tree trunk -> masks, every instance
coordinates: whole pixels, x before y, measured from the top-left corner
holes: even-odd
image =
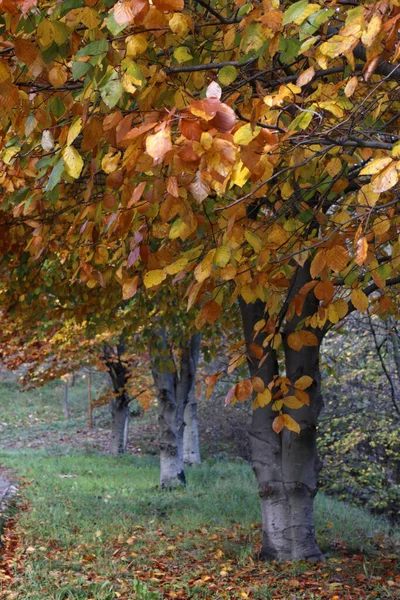
[[[63,383],[63,410],[65,419],[69,420],[69,401],[68,403],[69,384],[68,380],[64,380]]]
[[[130,412],[129,408],[130,398],[127,392],[127,385],[129,378],[129,366],[123,358],[125,350],[125,342],[122,335],[116,347],[109,345],[104,345],[103,359],[106,366],[113,390],[113,396],[110,401],[111,419],[111,436],[110,451],[113,456],[123,455],[126,451],[128,436],[129,422]]]
[[[129,415],[129,405],[124,394],[118,398],[111,398],[110,405],[112,419],[111,434],[111,453],[114,457],[125,453],[128,439]]]
[[[179,373],[176,367],[171,349],[168,343],[165,330],[160,330],[151,341],[150,348],[151,366],[158,397],[159,415],[160,476],[160,485],[162,489],[184,486],[186,482],[184,470],[183,447],[184,421],[184,414],[190,391],[194,381],[200,346],[200,334],[193,335],[183,348]]]
[[[301,317],[294,317],[287,325],[283,336],[285,350],[286,376],[293,382],[303,375],[308,375],[313,378],[313,385],[306,390],[310,397],[310,406],[305,405],[300,409],[294,410],[284,409],[285,413],[290,414],[300,425],[302,431],[299,435],[286,429],[277,435],[272,428],[272,423],[278,413],[272,409],[272,403],[253,412],[251,429],[252,465],[258,484],[261,507],[263,536],[261,558],[268,560],[290,561],[297,560],[317,561],[323,558],[315,539],[313,512],[314,497],[317,491],[317,476],[319,468],[316,446],[316,427],[317,417],[322,407],[319,367],[319,347],[305,347],[299,352],[290,349],[286,342],[288,334],[295,329]],[[251,305],[240,302],[246,342],[262,345],[264,334],[259,334],[254,341],[254,325],[265,317],[265,305],[260,300]],[[269,353],[261,368],[253,353],[249,351],[249,368],[251,376],[261,377],[267,386],[279,373],[276,352],[271,348],[267,348]],[[316,311],[315,298],[312,302],[305,302],[302,318]],[[295,283],[298,289],[304,283],[304,279]]]
[[[195,386],[194,384],[189,394],[188,402],[185,409],[184,416],[185,428],[184,426],[183,449],[184,462],[190,465],[201,463],[199,443],[199,436],[197,412],[197,402]]]

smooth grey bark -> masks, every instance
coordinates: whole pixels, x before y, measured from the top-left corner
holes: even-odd
[[[126,391],[126,387],[129,377],[129,368],[122,358],[125,348],[124,341],[122,337],[115,348],[108,345],[104,346],[103,359],[107,368],[111,382],[113,391],[113,396],[110,401],[111,421],[112,419],[111,430],[110,453],[115,456],[124,454],[126,450],[128,438],[129,420],[130,412],[129,407],[130,399]]]
[[[182,352],[179,371],[174,361],[172,350],[168,342],[165,329],[154,332],[150,345],[150,353],[152,373],[157,391],[159,412],[160,481],[160,485],[163,489],[184,486],[186,482],[184,468],[183,439],[185,422],[184,415],[190,392],[194,382],[200,347],[200,335],[196,334],[191,336],[181,348]]]
[[[68,400],[69,392],[69,381],[64,379],[63,384],[63,400],[62,402],[64,415],[65,419],[69,419],[69,404]]]
[[[129,405],[124,396],[120,398],[112,398],[110,401],[110,406],[112,419],[111,434],[111,453],[114,457],[125,453],[128,439],[129,417]]]
[[[184,429],[183,448],[184,462],[190,465],[199,464],[201,463],[199,440],[199,432],[197,412],[197,402],[195,386],[194,384],[189,394],[189,398],[184,413],[184,421],[185,425]]]
[[[272,423],[278,412],[272,410],[271,403],[265,407],[256,409],[253,413],[250,435],[252,452],[252,465],[257,480],[261,507],[263,532],[261,558],[268,560],[302,560],[316,561],[324,558],[315,540],[313,512],[314,497],[317,491],[317,477],[320,466],[316,445],[316,430],[317,418],[322,406],[319,366],[319,347],[303,347],[299,353],[289,348],[287,341],[288,336],[305,317],[314,313],[318,305],[312,293],[306,300],[301,316],[295,316],[286,324],[283,333],[286,369],[286,376],[293,382],[303,375],[309,375],[313,380],[312,386],[306,390],[310,397],[310,405],[294,411],[285,408],[284,412],[292,415],[302,428],[300,434],[285,429],[278,435],[272,430]],[[266,316],[265,305],[260,301],[247,305],[242,299],[240,303],[246,343],[263,344],[263,334],[259,334],[254,341],[254,324]],[[249,368],[251,376],[260,376],[267,385],[279,372],[276,352],[268,347],[269,354],[261,367],[253,354],[249,353]],[[291,288],[292,298],[309,278],[307,267],[298,269]]]

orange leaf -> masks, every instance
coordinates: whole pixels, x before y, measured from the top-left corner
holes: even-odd
[[[344,246],[336,245],[326,251],[326,263],[333,271],[338,272],[342,271],[347,265],[349,261],[349,255],[347,250]]]
[[[184,0],[153,0],[153,4],[158,10],[162,12],[179,11],[183,10],[184,6]]]
[[[253,386],[254,391],[258,393],[262,393],[264,391],[265,387],[265,385],[263,381],[260,377],[254,376],[256,377],[252,377],[251,381]]]
[[[236,384],[235,389],[235,395],[238,401],[240,402],[244,402],[251,394],[253,390],[253,388],[252,384],[250,380],[246,379],[247,380],[243,380]]]
[[[211,300],[206,302],[201,310],[202,317],[206,320],[205,321],[211,324],[217,320],[221,313],[221,307],[215,300]]]
[[[332,298],[335,292],[335,289],[331,281],[325,281],[324,282],[320,282],[316,285],[314,289],[314,293],[316,298],[325,302],[329,302]]]
[[[138,275],[134,277],[129,279],[124,282],[123,287],[123,299],[125,300],[130,298],[135,295],[138,285],[139,279]]]
[[[285,425],[283,417],[283,415],[280,415],[276,417],[273,422],[272,425],[273,430],[278,434],[280,433]]]
[[[326,264],[326,257],[325,250],[318,250],[314,258],[311,263],[310,268],[310,274],[313,279],[314,279],[319,276]]]

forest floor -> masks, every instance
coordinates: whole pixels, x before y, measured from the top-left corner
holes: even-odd
[[[158,491],[158,458],[149,454],[155,452],[153,426],[148,418],[137,419],[132,427],[130,453],[118,459],[107,456],[107,412],[105,408],[96,410],[95,429],[90,433],[86,427],[84,381],[71,390],[71,417],[68,422],[63,418],[60,401],[62,389],[55,384],[24,394],[16,394],[14,382],[0,383],[0,463],[15,472],[19,482],[19,494],[6,522],[0,565],[0,598],[11,600],[156,600],[165,598],[299,600],[400,599],[400,576],[397,569],[400,543],[400,529],[361,510],[318,494],[316,504],[316,534],[327,561],[316,566],[305,563],[268,564],[257,562],[261,536],[256,488],[249,464],[241,460],[217,460],[209,458],[200,466],[188,469],[188,488],[167,493]],[[100,389],[101,380],[93,385]]]

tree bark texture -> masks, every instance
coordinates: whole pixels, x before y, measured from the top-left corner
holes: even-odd
[[[182,350],[179,371],[175,363],[171,347],[168,343],[166,330],[159,330],[153,337],[150,344],[150,352],[152,372],[157,391],[159,411],[160,479],[160,486],[165,489],[185,485],[183,439],[185,422],[184,415],[190,392],[194,382],[200,347],[200,334],[195,334],[182,346]]]
[[[197,411],[197,402],[195,385],[193,384],[185,410],[184,415],[184,433],[183,444],[184,462],[190,465],[199,464],[201,463],[199,440],[199,433]]]
[[[112,419],[110,451],[112,455],[116,456],[124,454],[126,450],[128,438],[129,420],[130,413],[129,408],[130,399],[126,389],[126,387],[129,377],[129,369],[127,364],[123,361],[122,356],[125,349],[122,337],[120,341],[115,348],[107,345],[104,349],[104,359],[111,381],[113,392],[113,396],[110,401],[111,421]]]
[[[114,457],[125,453],[128,439],[129,417],[129,404],[126,400],[125,395],[121,397],[115,397],[110,400],[110,406],[112,419],[111,434],[111,453]]]
[[[287,344],[288,335],[295,330],[300,321],[316,311],[318,304],[313,295],[306,299],[301,316],[293,316],[286,324],[283,333],[285,355],[286,375],[292,383],[305,374],[313,378],[313,384],[306,390],[310,397],[310,405],[294,410],[283,408],[284,412],[291,415],[301,426],[300,434],[285,429],[278,435],[272,430],[272,423],[278,413],[272,409],[272,403],[253,412],[251,429],[252,465],[257,480],[261,506],[263,535],[261,558],[268,560],[290,561],[301,560],[317,561],[323,558],[315,538],[313,511],[314,498],[317,491],[317,477],[320,465],[317,454],[316,441],[317,418],[322,406],[319,364],[320,344],[316,347],[303,347],[301,351],[294,351]],[[260,301],[246,305],[242,299],[240,303],[246,343],[263,344],[263,333],[254,340],[254,325],[266,316],[264,303]],[[249,352],[249,368],[251,376],[261,377],[267,386],[279,372],[277,356],[273,348],[268,348],[269,355],[260,368],[257,359]],[[293,285],[292,298],[308,279],[307,269],[299,269]]]

